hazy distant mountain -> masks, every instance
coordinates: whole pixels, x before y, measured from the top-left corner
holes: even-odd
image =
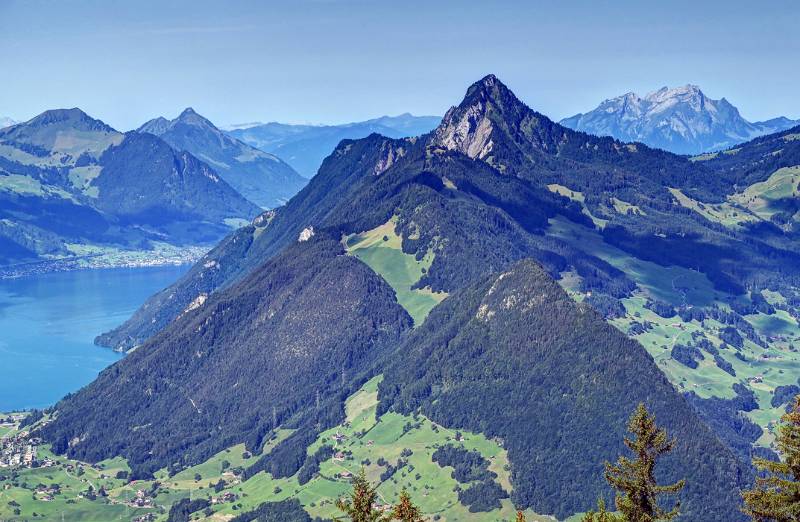
[[[293,168],[276,156],[255,148],[225,134],[205,118],[198,114],[192,108],[187,108],[177,118],[170,120],[160,117],[149,121],[140,127],[138,131],[157,135],[177,150],[185,150],[209,164],[234,188],[251,201],[265,208],[272,208],[283,204],[306,184],[307,180],[298,174]]]
[[[8,117],[6,117],[0,116],[0,129],[7,127],[8,127],[17,123],[16,121]]]
[[[787,129],[800,123],[784,117],[753,123],[743,118],[736,107],[723,98],[719,100],[709,99],[695,84],[676,88],[662,88],[643,97],[632,92],[604,101],[593,111],[563,119],[561,124],[570,128],[597,135],[605,135],[629,142],[635,141],[680,154],[693,154],[724,149],[759,136]]]
[[[398,116],[385,116],[365,121],[338,125],[299,125],[276,123],[231,125],[228,134],[264,151],[279,155],[305,177],[310,177],[315,175],[320,165],[342,139],[359,139],[375,133],[394,138],[423,135],[437,126],[441,117],[431,116],[416,116],[406,113]]]
[[[177,152],[161,139],[150,134],[133,132],[123,134],[76,108],[47,111],[29,121],[0,130],[0,243],[3,247],[0,264],[49,258],[69,257],[86,252],[87,246],[110,246],[121,249],[148,249],[153,241],[180,245],[208,243],[219,239],[235,225],[258,214],[259,209],[234,190],[207,165],[187,152]]]

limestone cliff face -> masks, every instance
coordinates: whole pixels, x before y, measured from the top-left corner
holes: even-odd
[[[459,151],[473,159],[485,159],[491,152],[493,147],[492,136],[493,126],[485,111],[486,104],[480,100],[478,103],[465,109],[458,107],[451,108],[446,114],[440,127],[436,129],[432,143],[450,150]]]

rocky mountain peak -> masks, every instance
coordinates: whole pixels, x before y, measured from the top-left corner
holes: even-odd
[[[159,136],[168,130],[170,126],[170,120],[160,116],[151,120],[150,120],[141,126],[138,130],[138,132],[153,134]]]
[[[172,123],[178,123],[176,122],[192,125],[210,127],[217,130],[211,121],[197,113],[193,108],[187,107]]]
[[[682,154],[697,154],[702,152],[723,149],[767,133],[782,129],[791,124],[791,119],[784,122],[777,119],[766,122],[751,123],[742,117],[737,108],[724,98],[717,100],[708,97],[697,84],[687,84],[679,87],[663,87],[641,97],[631,92],[624,95],[606,100],[592,111],[561,120],[561,124],[567,127],[593,134],[611,136],[624,141],[639,141],[651,146]]]
[[[495,146],[493,135],[495,129],[500,120],[518,120],[521,114],[529,110],[496,76],[490,74],[470,86],[461,104],[448,110],[439,126],[435,131],[431,141],[432,145],[461,152],[473,159],[484,159],[491,154]]]

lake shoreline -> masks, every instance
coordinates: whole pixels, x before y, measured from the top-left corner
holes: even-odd
[[[60,259],[35,261],[8,266],[0,267],[0,280],[14,279],[60,272],[87,270],[99,270],[125,268],[143,268],[190,265],[195,263],[212,248],[207,246],[192,246],[173,251],[168,254],[158,251],[152,252],[132,251],[113,256],[106,254],[94,254]]]
[[[49,407],[66,395],[92,382],[103,369],[123,358],[125,354],[93,344],[96,336],[123,323],[148,297],[173,283],[189,269],[188,264],[151,266],[132,268],[80,269],[4,279],[0,280],[0,411],[15,411]]]

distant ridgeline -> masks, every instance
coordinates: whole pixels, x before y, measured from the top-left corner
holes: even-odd
[[[123,134],[77,109],[47,111],[29,121],[0,129],[0,266],[33,262],[120,256],[132,264],[138,260],[132,253],[179,257],[175,250],[192,245],[211,245],[239,226],[248,222],[262,210],[226,182],[226,176],[183,149],[174,149],[165,141],[149,133],[130,132]]]
[[[757,137],[782,131],[800,125],[800,120],[778,117],[758,122],[749,122],[741,116],[737,108],[724,98],[717,100],[709,99],[697,85],[686,85],[675,88],[665,87],[641,97],[632,92],[605,101],[592,111],[566,118],[559,123],[569,128],[598,135],[606,135],[628,142],[638,142],[680,154],[696,154],[727,149]]]
[[[360,139],[374,133],[393,138],[400,138],[425,134],[429,132],[437,126],[442,118],[435,116],[414,116],[409,113],[396,116],[385,116],[365,121],[336,125],[309,125],[273,123],[241,125],[229,130],[227,134],[265,152],[277,154],[287,162],[301,174],[309,178],[316,174],[322,162],[338,144],[342,139]]]
[[[138,131],[157,135],[177,150],[187,151],[211,165],[232,187],[249,200],[265,208],[272,208],[282,205],[308,182],[285,162],[275,155],[259,150],[223,133],[208,120],[188,107],[176,118],[170,121],[162,117],[147,121]]]
[[[324,161],[317,176],[285,206],[232,233],[173,286],[152,297],[127,323],[98,340],[106,345],[137,350],[102,373],[94,383],[56,404],[56,417],[40,431],[57,452],[93,462],[119,455],[127,459],[136,478],[197,464],[240,442],[256,457],[243,475],[251,480],[278,481],[314,477],[321,462],[334,458],[315,445],[320,433],[349,421],[345,402],[372,377],[382,374],[375,415],[425,416],[445,428],[482,434],[507,450],[511,502],[539,514],[563,517],[594,507],[598,497],[611,495],[602,478],[603,463],[621,452],[626,419],[637,402],[642,401],[681,443],[658,470],[666,479],[687,478],[682,508],[688,520],[740,520],[738,489],[752,480],[751,453],[770,454],[771,430],[800,374],[799,340],[800,284],[795,172],[800,164],[800,128],[764,137],[727,152],[690,159],[661,151],[569,130],[526,107],[493,75],[471,85],[461,105],[452,108],[433,132],[418,138],[393,139],[375,135],[341,142]],[[278,433],[291,433],[267,451],[262,448]]]

